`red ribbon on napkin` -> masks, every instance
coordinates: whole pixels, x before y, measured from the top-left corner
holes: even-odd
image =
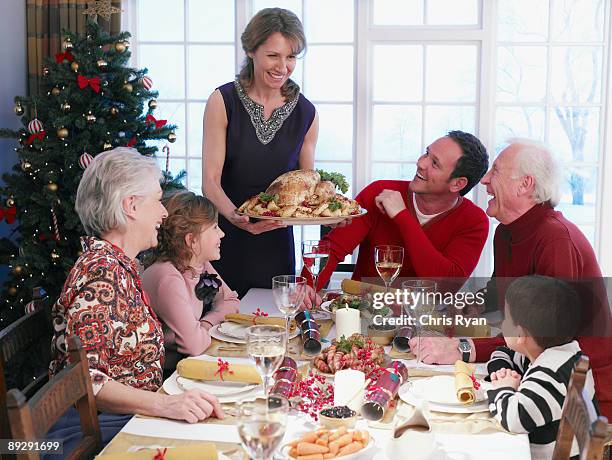
[[[470,376],[469,376],[472,381],[474,389],[477,390],[480,388],[480,384],[477,380],[473,372]]]
[[[77,83],[80,89],[85,89],[89,85],[95,93],[100,93],[100,78],[96,77],[88,78],[82,75],[77,75]]]
[[[258,307],[255,313],[254,314],[253,323],[255,326],[256,322],[256,318],[259,317],[268,317],[269,315],[269,314],[265,312]]]
[[[156,455],[153,458],[153,460],[163,460],[165,459],[165,455],[167,451],[167,448],[164,448],[162,452],[161,448],[158,448],[157,451]]]
[[[233,371],[229,369],[229,362],[225,361],[224,361],[220,358],[218,358],[217,362],[218,368],[217,373],[216,371],[214,375],[219,375],[221,381],[223,381],[223,373],[226,372],[232,375],[235,373]]]

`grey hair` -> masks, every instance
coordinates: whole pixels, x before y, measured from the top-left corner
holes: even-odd
[[[136,149],[125,147],[119,147],[102,153],[94,158],[86,169],[78,186],[75,204],[75,209],[83,225],[87,235],[101,237],[106,233],[112,230],[124,230],[127,222],[122,205],[122,200],[130,195],[142,196],[154,191],[161,176],[161,172],[154,158],[143,156]]]
[[[535,189],[533,194],[533,198],[536,203],[550,202],[551,206],[554,207],[560,202],[561,196],[561,182],[559,165],[551,151],[545,144],[534,140],[523,138],[512,138],[507,141],[508,144],[513,145],[517,147],[516,165],[518,174],[520,177],[528,175],[534,178],[535,184]]]

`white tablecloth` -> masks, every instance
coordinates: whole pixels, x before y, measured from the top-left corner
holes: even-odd
[[[500,432],[496,433],[468,435],[450,434],[436,434],[435,439],[442,454],[441,458],[468,460],[488,460],[492,459],[525,460],[531,459],[527,435],[515,435]],[[145,436],[176,439],[194,439],[203,441],[240,442],[236,426],[207,423],[195,424],[161,419],[133,417],[121,432]],[[259,308],[271,314],[279,314],[272,297],[271,290],[265,289],[251,289],[241,301],[241,313],[252,313]],[[291,413],[283,443],[295,438],[298,434],[316,428],[310,418],[304,414],[292,415]],[[386,446],[392,435],[391,430],[374,429],[368,428],[376,443],[373,460],[382,460],[388,458],[385,452]],[[356,428],[367,428],[367,422],[361,419]]]

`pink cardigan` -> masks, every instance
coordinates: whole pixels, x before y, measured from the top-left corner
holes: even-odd
[[[238,313],[240,302],[236,293],[223,282],[221,287],[213,303],[213,310],[204,317],[205,321],[200,321],[204,303],[195,296],[194,288],[199,280],[199,274],[205,271],[209,273],[218,275],[210,263],[206,263],[200,272],[194,277],[190,270],[181,274],[171,262],[158,262],[146,269],[142,275],[143,288],[149,295],[152,307],[163,322],[164,339],[166,351],[166,368],[174,365],[179,355],[173,358],[172,354],[200,355],[210,346],[211,338],[208,331],[210,326],[207,322],[213,325],[221,323],[226,313]]]

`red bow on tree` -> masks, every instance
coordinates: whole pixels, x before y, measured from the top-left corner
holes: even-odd
[[[37,139],[41,141],[43,140],[46,134],[46,133],[44,130],[37,133],[31,134],[28,138],[26,142],[27,144],[31,145],[34,140]]]
[[[165,455],[167,451],[167,448],[164,448],[162,452],[161,448],[158,448],[157,451],[156,455],[153,458],[153,460],[163,460],[165,459]]]
[[[90,85],[91,89],[97,93],[101,92],[100,91],[100,78],[98,77],[94,77],[90,78],[90,79],[81,75],[77,75],[77,83],[80,89],[83,89]]]
[[[135,136],[128,141],[127,146],[128,147],[133,147],[135,144],[136,146],[137,140]]]
[[[4,218],[8,224],[12,224],[15,220],[16,214],[16,208],[17,207],[14,206],[7,208],[0,208],[0,223]]]
[[[167,122],[167,120],[157,120],[153,115],[149,114],[148,114],[145,120],[148,123],[154,123],[157,130],[164,126]]]
[[[65,51],[67,52],[55,54],[55,60],[57,64],[61,63],[65,60],[72,62],[74,61],[74,58],[70,51]]]

